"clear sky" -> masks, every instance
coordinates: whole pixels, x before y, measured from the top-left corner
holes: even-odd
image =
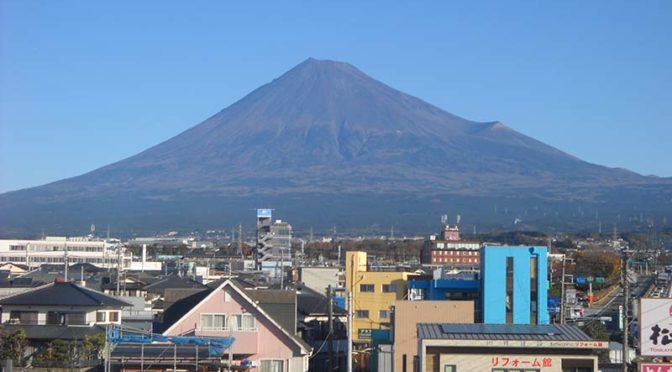
[[[661,176],[672,176],[672,1],[442,1],[424,5],[406,1],[258,2],[197,1],[52,1],[0,0],[0,192],[33,186],[80,174],[140,152],[191,127],[309,57],[349,61],[373,77],[457,115],[477,121],[499,120],[515,129],[590,162]]]

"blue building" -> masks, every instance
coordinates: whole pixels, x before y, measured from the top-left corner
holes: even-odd
[[[454,274],[448,274],[444,269],[440,268],[433,271],[433,278],[423,277],[409,279],[408,285],[409,293],[409,299],[414,300],[477,300],[479,294],[481,290],[481,284],[477,272],[461,272]]]
[[[549,324],[549,317],[547,302],[548,281],[547,276],[547,247],[539,246],[484,246],[481,250],[481,310],[482,322],[488,324]]]

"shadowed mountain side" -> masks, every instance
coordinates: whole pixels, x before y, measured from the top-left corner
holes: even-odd
[[[363,196],[380,201],[374,208],[386,209],[385,200],[424,200],[431,200],[436,195],[451,195],[470,199],[473,210],[479,210],[478,199],[489,204],[499,198],[537,203],[580,203],[608,209],[618,205],[625,214],[642,205],[650,205],[653,214],[662,215],[672,202],[672,179],[642,176],[622,169],[612,169],[588,163],[517,132],[498,122],[479,123],[466,120],[378,82],[347,63],[309,59],[196,126],[139,154],[80,176],[33,188],[0,195],[0,224],[5,230],[32,231],[40,228],[18,217],[41,219],[44,229],[53,227],[45,210],[80,205],[83,215],[58,217],[60,226],[71,226],[70,221],[89,220],[109,200],[134,200],[132,208],[103,214],[110,222],[137,221],[137,230],[154,223],[136,216],[146,209],[163,222],[162,227],[181,226],[199,213],[189,200],[208,200],[215,204],[237,205],[243,200],[264,204],[271,200],[282,202],[282,195],[316,194],[305,199],[323,200],[336,197],[351,216],[366,215],[354,201]],[[182,212],[170,218],[172,208],[161,203],[178,203]],[[239,222],[220,219],[215,226]],[[408,224],[420,226],[425,222],[411,219]],[[443,210],[453,210],[452,205],[443,205]]]

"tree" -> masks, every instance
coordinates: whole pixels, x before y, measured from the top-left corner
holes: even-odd
[[[105,337],[103,333],[99,333],[93,336],[86,336],[83,342],[82,347],[82,358],[88,360],[96,360],[101,358],[103,349],[105,345]]]
[[[591,320],[584,323],[585,324],[579,328],[592,338],[596,340],[605,341],[610,341],[610,336],[609,332],[607,328],[602,322],[595,320]],[[607,350],[603,350],[598,352],[598,356],[600,363],[609,363],[609,355]]]
[[[0,359],[3,360],[11,359],[17,366],[21,366],[25,347],[27,343],[26,336],[24,330],[21,329],[15,332],[3,334],[0,338]]]
[[[602,277],[606,278],[608,283],[612,283],[618,280],[620,273],[620,258],[616,253],[605,251],[590,251],[578,252],[574,258],[575,258],[576,265],[574,273],[577,276],[585,276]]]

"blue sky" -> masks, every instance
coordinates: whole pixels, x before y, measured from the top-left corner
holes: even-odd
[[[661,176],[672,176],[672,1],[561,1],[436,2],[419,5],[414,2],[260,2],[253,5],[219,1],[118,1],[110,2],[9,0],[0,2],[0,192],[34,186],[81,174],[139,152],[184,131],[309,57],[349,61],[373,77],[457,115],[477,121],[499,120],[515,129],[590,162]]]

